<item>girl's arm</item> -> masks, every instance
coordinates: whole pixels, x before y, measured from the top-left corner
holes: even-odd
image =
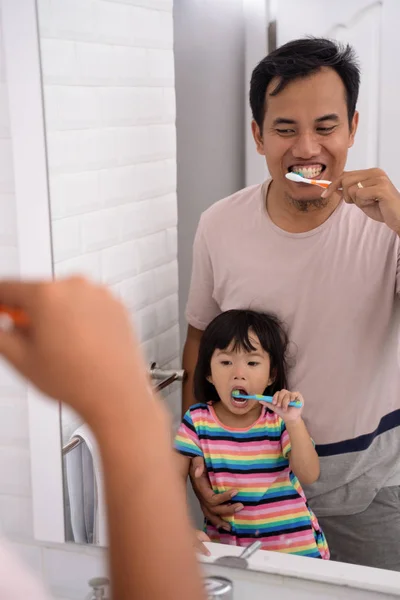
[[[291,469],[302,484],[312,484],[318,479],[320,472],[319,458],[301,415],[304,408],[304,399],[299,392],[291,392],[287,390],[281,390],[274,395],[273,401],[272,405],[266,405],[271,409],[284,421],[291,448],[287,455],[289,459]],[[289,406],[289,403],[295,400],[300,401],[301,405],[300,407]],[[282,439],[283,451],[285,455],[285,441]]]
[[[176,463],[177,465],[178,473],[185,485],[188,477],[191,460],[191,458],[178,452],[175,452]]]
[[[299,480],[301,484],[312,484],[318,479],[320,472],[319,458],[313,444],[304,422],[301,417],[295,421],[286,423],[286,429],[290,439],[291,449],[289,456],[290,468]]]

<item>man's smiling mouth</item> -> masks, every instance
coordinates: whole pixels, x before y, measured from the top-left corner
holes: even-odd
[[[322,163],[310,163],[308,164],[294,164],[289,166],[288,171],[296,173],[303,177],[311,179],[318,179],[325,170],[327,166]]]

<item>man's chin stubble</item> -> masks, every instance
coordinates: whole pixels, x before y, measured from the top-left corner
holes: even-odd
[[[317,211],[323,209],[328,205],[329,199],[320,198],[307,200],[308,199],[301,200],[297,200],[286,194],[286,198],[289,203],[300,212],[304,213],[309,212]]]

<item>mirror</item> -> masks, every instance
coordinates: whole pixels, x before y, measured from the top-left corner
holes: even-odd
[[[38,2],[38,14],[43,84],[54,267],[55,278],[79,272],[110,286],[114,293],[123,300],[131,313],[149,363],[155,362],[165,370],[179,369],[178,288],[176,249],[176,166],[174,70],[170,2],[164,2],[165,10],[148,10],[128,3],[95,1],[91,3]],[[62,438],[64,453],[66,540],[105,544],[104,516],[96,518],[92,512],[87,523],[84,517],[97,500],[102,513],[102,494],[93,484],[96,474],[90,454],[98,455],[92,435],[73,413],[62,407]],[[164,390],[165,399],[178,419],[179,385],[173,384]],[[145,39],[138,25],[139,21],[149,26]]]
[[[382,167],[400,190],[400,177],[393,148],[393,117],[396,113],[394,86],[400,81],[389,68],[395,21],[400,9],[396,3],[365,0],[337,1],[335,5],[314,0],[267,2],[229,2],[175,0],[173,22],[169,0],[150,1],[151,9],[128,2],[53,3],[38,0],[38,13],[47,149],[54,270],[56,277],[79,272],[108,285],[130,310],[149,364],[155,363],[167,376],[181,368],[180,355],[186,329],[184,313],[192,266],[192,244],[201,213],[218,200],[248,186],[261,184],[268,176],[264,159],[257,155],[250,131],[251,118],[247,104],[248,84],[252,70],[267,52],[266,30],[270,48],[310,34],[352,43],[361,64],[361,84],[358,105],[360,122],[346,170]],[[354,478],[350,467],[359,465],[358,479],[372,479],[369,490],[372,500],[374,484],[389,490],[393,501],[400,484],[396,454],[387,448],[397,444],[398,398],[395,393],[389,412],[377,418],[378,411],[369,406],[353,415],[351,401],[347,407],[355,424],[344,439],[331,434],[338,416],[334,404],[324,408],[333,418],[323,432],[315,435],[323,470],[328,463],[334,481],[335,468],[347,473],[344,488],[331,490],[334,505],[346,505]],[[90,430],[62,406],[62,441],[64,449],[64,505],[67,541],[107,545],[97,449]],[[365,367],[369,377],[351,384],[350,395],[372,381],[369,374],[376,367],[376,375],[365,396],[378,399],[390,378],[398,386],[398,305],[385,296],[388,335],[377,342],[381,349],[379,366],[367,352],[373,336],[375,314],[370,312],[371,338],[366,338]],[[309,498],[329,538],[335,531],[335,517],[358,515],[355,497],[347,513],[318,505],[321,488],[317,483]],[[336,308],[357,302],[361,315],[372,299],[358,295],[325,303],[321,308],[334,318]],[[163,390],[177,429],[180,422],[180,385],[174,382]],[[320,341],[310,326],[314,354],[329,355],[331,330],[327,329]],[[331,357],[330,379],[318,383],[322,397],[326,386],[335,386],[342,374],[335,371],[336,354]],[[356,311],[346,330],[350,360],[354,360],[351,336],[357,320]],[[388,458],[390,474],[383,476],[379,458],[386,452],[396,459]],[[361,467],[360,453],[373,444],[369,467]],[[366,510],[364,499],[366,483],[356,489],[360,512]],[[364,262],[365,272],[358,276],[359,290],[371,272]],[[381,281],[377,275],[370,293],[377,299]],[[279,312],[282,296],[278,295],[270,304]],[[298,285],[311,285],[307,272]],[[307,413],[306,424],[313,430],[313,416]],[[390,557],[381,567],[394,568]],[[343,453],[342,462],[330,459]],[[340,448],[350,440],[350,451]],[[362,519],[355,527],[366,527]]]

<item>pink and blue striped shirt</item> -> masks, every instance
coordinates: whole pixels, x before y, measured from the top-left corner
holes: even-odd
[[[290,439],[282,419],[264,406],[256,422],[246,429],[233,429],[222,424],[211,405],[198,404],[191,407],[185,415],[175,439],[175,449],[188,457],[200,456],[204,458],[212,488],[217,494],[232,489],[239,490],[233,501],[243,503],[244,509],[227,519],[231,527],[230,532],[215,527],[206,521],[205,530],[212,541],[242,546],[247,546],[257,538],[263,542],[263,549],[326,559],[330,557],[325,537],[314,514],[308,506],[300,483],[290,468],[288,456],[291,450]]]

